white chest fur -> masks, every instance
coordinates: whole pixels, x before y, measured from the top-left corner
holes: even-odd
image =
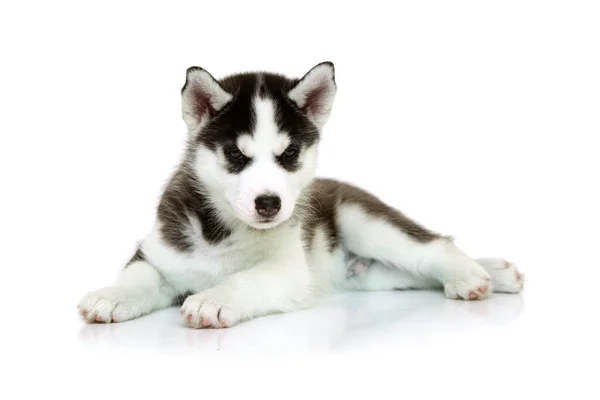
[[[227,238],[215,245],[207,242],[199,235],[195,235],[195,246],[193,252],[182,252],[175,249],[163,240],[158,222],[152,230],[141,243],[141,249],[149,263],[157,269],[167,281],[181,291],[192,291],[196,292],[215,285],[224,279],[228,275],[250,268],[275,253],[283,251],[295,240],[300,240],[299,227],[283,227],[267,231],[259,231],[246,229],[235,231]]]

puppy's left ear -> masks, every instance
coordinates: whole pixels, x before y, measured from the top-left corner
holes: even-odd
[[[314,67],[298,81],[294,87],[288,93],[288,97],[300,108],[305,112],[318,129],[322,129],[329,117],[331,112],[336,92],[335,74],[333,62],[323,62]]]
[[[182,116],[187,125],[189,132],[193,131],[202,123],[209,119],[229,102],[233,99],[232,95],[223,89],[218,81],[212,75],[202,68],[198,67],[191,67],[187,69],[186,82],[182,90]]]

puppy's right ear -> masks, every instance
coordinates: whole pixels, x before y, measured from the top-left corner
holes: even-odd
[[[198,67],[191,67],[187,69],[186,82],[182,90],[182,115],[190,132],[194,131],[204,122],[227,104],[232,99],[232,95],[223,89],[219,83],[212,75],[202,68]]]

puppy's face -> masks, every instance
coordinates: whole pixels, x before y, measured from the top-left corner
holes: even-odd
[[[257,229],[271,228],[289,219],[293,213],[302,190],[312,181],[316,171],[317,148],[320,132],[329,116],[336,90],[333,65],[329,63],[322,63],[313,68],[300,80],[264,73],[240,74],[217,81],[205,70],[198,68],[189,68],[185,85],[182,91],[183,103],[183,116],[188,126],[192,148],[194,170],[208,192],[209,197],[219,212],[229,214]]]

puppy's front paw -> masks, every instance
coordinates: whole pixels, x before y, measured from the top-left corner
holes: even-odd
[[[220,294],[218,289],[210,289],[197,294],[187,297],[182,306],[180,312],[188,326],[195,328],[226,328],[232,326],[238,322],[240,318],[238,314],[231,305],[226,302]]]
[[[455,278],[450,280],[444,284],[444,288],[446,296],[451,299],[462,300],[481,300],[487,296],[492,292],[492,286],[491,277],[486,273],[482,274],[474,274]]]
[[[107,287],[87,294],[81,301],[78,306],[78,311],[85,321],[89,323],[102,323],[121,322],[141,316],[144,312],[140,304],[140,300],[139,296],[125,289],[117,287]]]

